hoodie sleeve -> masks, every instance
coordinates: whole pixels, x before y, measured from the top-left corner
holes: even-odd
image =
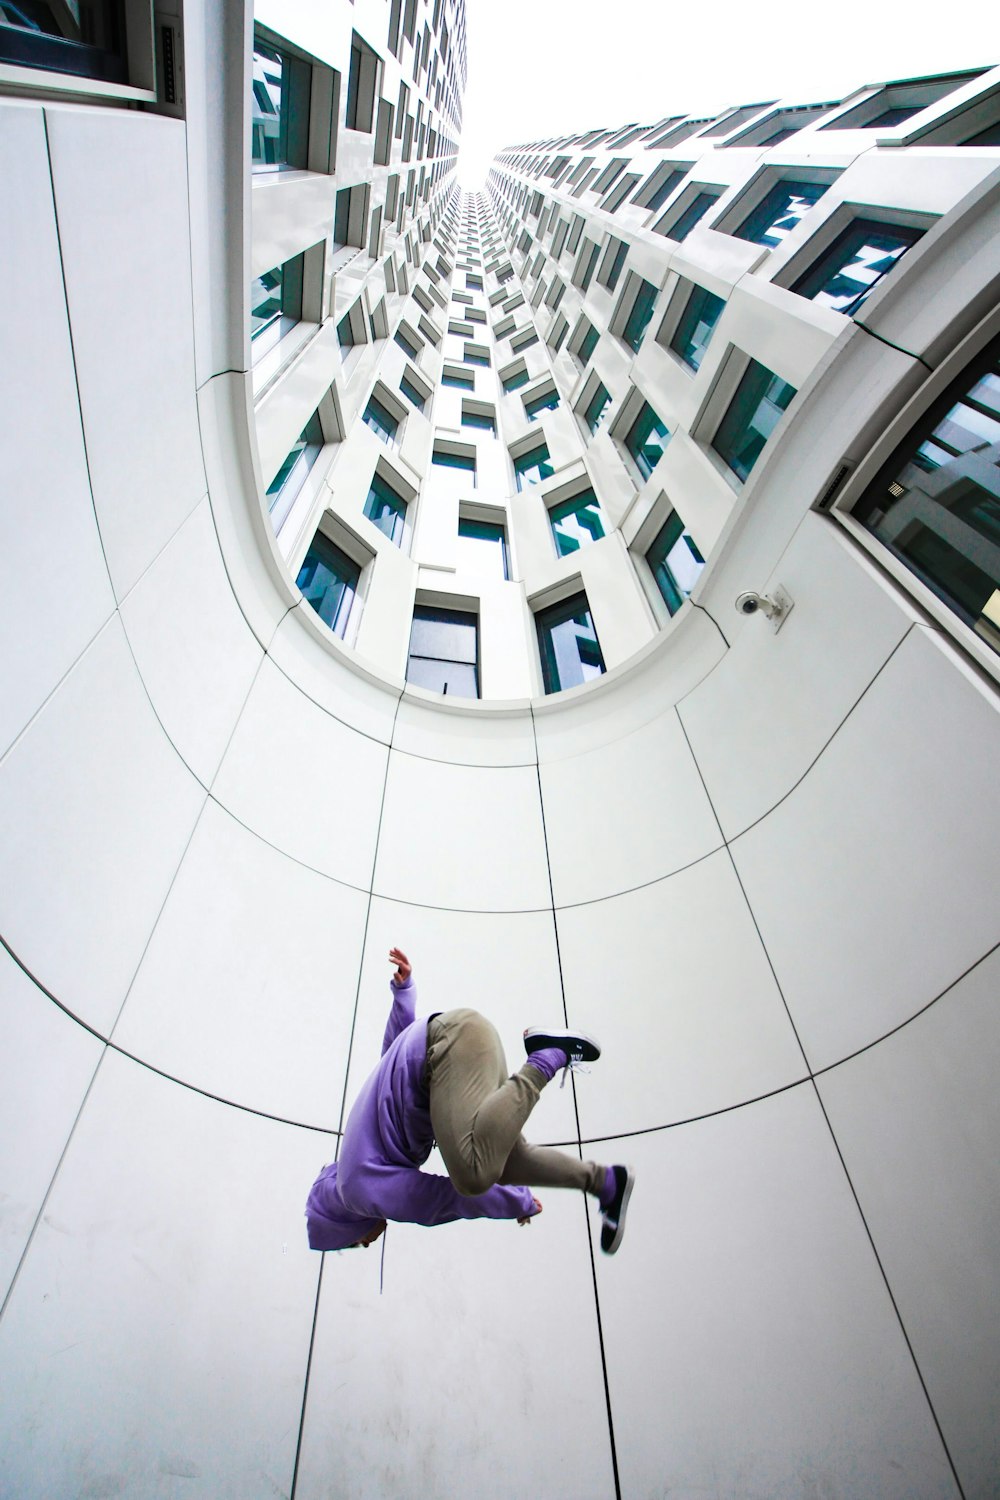
[[[533,1195],[528,1187],[495,1185],[482,1194],[471,1197],[460,1195],[447,1177],[423,1172],[417,1168],[399,1167],[383,1162],[370,1162],[352,1175],[350,1194],[351,1206],[355,1211],[375,1217],[430,1226],[479,1217],[505,1219],[532,1216],[535,1212]]]
[[[417,996],[417,990],[411,974],[402,985],[397,985],[394,980],[390,980],[390,987],[393,997],[393,1002],[386,1026],[382,1044],[383,1056],[398,1035],[414,1021]]]

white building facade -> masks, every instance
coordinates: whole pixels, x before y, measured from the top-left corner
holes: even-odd
[[[15,1496],[503,1496],[518,1488],[568,1500],[655,1494],[991,1497],[1000,1471],[997,1158],[997,689],[1000,631],[1000,70],[878,84],[837,102],[789,99],[508,148],[477,195],[454,184],[466,64],[462,0],[337,0],[316,17],[297,7],[108,4],[77,22],[50,7],[0,7],[8,370],[3,443],[5,688],[2,704],[4,1119],[1,1492]],[[413,955],[426,1011],[473,1003],[497,1023],[514,1066],[522,1027],[567,1018],[605,1043],[592,1077],[544,1093],[528,1134],[638,1169],[627,1239],[613,1261],[594,1253],[594,1220],[574,1196],[550,1193],[535,1225],[390,1226],[384,1256],[310,1254],[301,1210],[382,1039],[391,943]]]

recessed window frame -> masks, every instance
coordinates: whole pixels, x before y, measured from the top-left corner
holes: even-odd
[[[539,667],[543,692],[546,696],[584,685],[607,671],[592,609],[581,579],[578,575],[566,582],[555,597],[548,595],[539,600],[529,600],[534,619],[539,657]],[[557,650],[552,640],[552,631],[584,613],[588,618],[599,669],[591,674],[582,674],[580,681],[563,683],[560,678]]]

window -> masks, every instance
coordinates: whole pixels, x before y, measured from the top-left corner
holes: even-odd
[[[490,363],[489,351],[482,346],[471,344],[465,344],[463,357],[465,363],[488,367]]]
[[[596,347],[599,336],[597,328],[587,322],[583,335],[579,339],[576,351],[581,364],[586,365],[589,361]]]
[[[827,251],[791,288],[796,293],[850,316],[854,314],[875,286],[898,262],[910,247],[922,237],[924,230],[885,225],[872,220],[858,219],[837,237]]]
[[[584,419],[591,433],[595,434],[603,421],[611,401],[610,393],[602,383],[598,383],[595,392],[588,402],[584,409]]]
[[[471,475],[471,486],[476,487],[476,459],[474,453],[458,452],[436,447],[432,451],[432,465],[442,468],[459,471],[460,475]]]
[[[537,420],[543,411],[556,409],[560,405],[558,393],[553,387],[533,397],[524,399],[524,408],[529,420],[533,421]]]
[[[477,275],[466,274],[466,287],[470,290],[483,290],[483,282],[482,277]]]
[[[530,377],[526,368],[523,364],[519,370],[514,370],[508,375],[501,376],[501,382],[503,386],[505,395],[510,395],[511,391],[516,391],[523,385],[527,385]]]
[[[587,489],[568,499],[560,502],[549,508],[549,517],[557,552],[561,556],[566,556],[586,545],[603,537],[605,533],[596,496],[592,489]]]
[[[252,355],[255,362],[278,342],[302,318],[302,292],[305,255],[301,254],[279,266],[263,273],[252,281],[250,294]]]
[[[633,201],[648,211],[654,211],[662,206],[677,188],[689,169],[685,167],[678,169],[673,167],[668,163],[664,163],[653,172],[636,195]]]
[[[725,304],[724,299],[695,284],[687,301],[669,346],[693,370],[698,370]]]
[[[758,362],[751,361],[712,441],[712,446],[741,481],[745,481],[771,433],[796,393],[794,388]]]
[[[675,614],[689,595],[704,565],[704,560],[677,512],[671,512],[646,554],[646,561],[651,570],[658,589],[671,615]]]
[[[781,181],[773,187],[735,232],[737,237],[772,248],[777,246],[796,229],[802,219],[828,189],[828,183]]]
[[[643,402],[637,415],[625,435],[625,445],[639,470],[643,480],[649,479],[669,440],[670,435],[665,425],[648,403]]]
[[[445,366],[441,378],[442,385],[464,389],[473,390],[475,385],[475,379],[474,375]]]
[[[534,328],[529,326],[527,329],[522,330],[511,338],[511,349],[515,352],[520,352],[538,342],[538,338]]]
[[[585,593],[580,593],[557,605],[538,611],[535,617],[544,689],[547,694],[564,690],[594,679],[605,671],[603,658]]]
[[[613,291],[617,285],[628,254],[628,244],[624,241],[611,237],[607,247],[598,274],[598,281],[605,285],[609,291]]]
[[[275,534],[279,531],[308,475],[323,447],[324,437],[322,427],[318,413],[314,413],[309,420],[269,485],[266,494],[269,512]]]
[[[966,373],[950,387],[896,451],[853,511],[858,520],[995,651],[1000,653],[1000,470],[995,459],[1000,446],[1000,342],[995,341]]]
[[[373,477],[364,508],[364,515],[397,546],[402,545],[407,507],[406,503],[377,472]]]
[[[372,394],[363,413],[363,421],[380,437],[386,442],[392,444],[395,440],[399,426],[399,420]]]
[[[690,201],[669,227],[663,228],[658,224],[653,227],[657,232],[664,233],[670,238],[678,242],[683,241],[711,208],[719,195],[715,193],[699,192]]]
[[[496,434],[496,420],[493,408],[485,408],[480,409],[470,408],[467,403],[463,403],[461,418],[461,426],[489,431],[494,437]]]
[[[458,552],[459,571],[472,572],[481,576],[510,579],[505,529],[502,523],[485,521],[460,516],[458,526],[459,547]]]
[[[417,605],[414,609],[406,677],[411,684],[442,694],[470,698],[479,698],[478,665],[478,623],[476,614],[463,611]]]
[[[308,164],[308,129],[312,70],[309,64],[270,45],[257,36],[254,42],[252,96],[252,164],[254,170],[273,170],[279,168],[305,168]]]
[[[73,4],[46,3],[42,0],[5,0],[0,6],[0,62],[119,84],[128,84],[124,6],[117,0],[88,0]]]
[[[346,110],[346,127],[369,134],[373,127],[375,101],[378,89],[378,76],[381,60],[356,32],[352,34]]]
[[[400,390],[414,406],[419,411],[423,412],[427,398],[404,373],[400,381]]]
[[[360,580],[360,567],[340,547],[320,532],[316,532],[295,581],[306,601],[333,632],[340,637],[344,638]]]
[[[520,491],[529,486],[551,477],[553,470],[547,445],[543,443],[513,458],[517,490]]]
[[[621,334],[624,342],[637,353],[639,349],[647,327],[651,319],[658,289],[646,280],[641,279]]]
[[[394,336],[394,340],[404,351],[411,358],[417,358],[419,350],[415,342],[404,333],[402,329],[399,329]]]

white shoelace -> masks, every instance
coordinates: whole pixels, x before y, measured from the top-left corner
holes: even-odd
[[[571,1072],[576,1073],[589,1074],[592,1070],[587,1066],[579,1058],[573,1059],[572,1057],[562,1071],[562,1075],[560,1085],[561,1090],[565,1085],[567,1075]]]

